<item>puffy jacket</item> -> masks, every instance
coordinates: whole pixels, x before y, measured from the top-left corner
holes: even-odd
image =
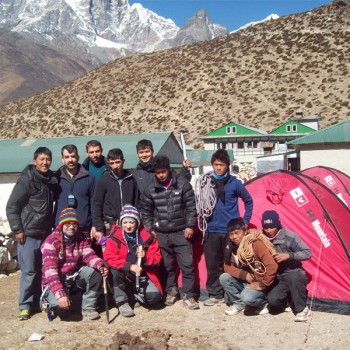
[[[105,232],[104,218],[113,218],[113,221],[118,221],[122,208],[126,203],[137,207],[139,195],[137,184],[130,172],[126,171],[124,172],[124,176],[120,182],[112,175],[111,170],[107,170],[97,182],[94,199],[94,224],[97,231]]]
[[[57,194],[58,186],[58,181],[53,172],[49,170],[45,175],[37,171],[34,165],[30,164],[24,169],[16,183],[10,196],[6,208],[6,213],[11,229],[15,234],[23,232],[28,236],[34,237],[43,238],[49,234],[53,226],[53,203]]]
[[[239,218],[240,216],[238,205],[238,198],[241,198],[243,200],[245,207],[245,212],[243,217],[243,221],[248,224],[251,218],[253,207],[253,200],[249,193],[242,183],[233,176],[230,175],[230,177],[224,188],[225,192],[225,203],[219,198],[217,198],[217,202],[212,215],[208,218],[207,223],[207,231],[210,233],[227,233],[227,226],[228,222],[232,219]]]
[[[59,179],[59,192],[56,211],[55,225],[57,226],[59,221],[59,217],[63,209],[67,208],[67,201],[68,195],[72,193],[75,197],[77,201],[77,206],[76,210],[78,215],[80,227],[88,227],[92,226],[92,216],[93,198],[95,187],[95,178],[83,167],[79,165],[78,173],[72,178],[68,175],[64,166],[61,167],[57,172],[57,176]]]
[[[179,231],[188,227],[193,228],[196,224],[196,208],[194,194],[191,184],[182,176],[177,176],[172,173],[172,182],[169,188],[167,189],[158,182],[155,176],[152,182],[145,191],[141,203],[141,211],[143,223],[151,229],[161,232],[172,232]]]
[[[122,228],[114,225],[111,230],[111,234],[107,241],[106,248],[104,252],[104,258],[108,263],[110,267],[122,271],[126,274],[130,274],[130,262],[127,261],[127,257],[129,252],[126,240],[125,239]],[[157,287],[162,294],[162,288],[158,276],[158,270],[162,258],[158,243],[153,235],[143,230],[141,225],[139,228],[139,243],[145,251],[145,256],[142,260],[142,265],[143,270],[147,276]]]

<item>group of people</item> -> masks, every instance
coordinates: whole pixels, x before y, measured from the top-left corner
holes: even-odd
[[[78,289],[83,290],[82,311],[84,318],[98,320],[97,303],[103,279],[108,280],[113,292],[114,301],[123,317],[135,316],[134,307],[162,302],[169,307],[181,298],[183,306],[191,310],[200,309],[195,288],[195,268],[193,258],[193,241],[198,231],[195,195],[191,183],[190,162],[184,161],[182,170],[178,173],[171,168],[169,158],[163,155],[155,156],[151,140],[140,140],[135,148],[140,160],[136,168],[130,171],[123,168],[125,161],[122,150],[115,148],[110,150],[104,158],[101,142],[93,140],[86,144],[87,157],[81,165],[76,145],[64,145],[61,151],[63,166],[55,172],[51,171],[52,153],[47,147],[40,147],[34,152],[33,162],[24,169],[13,190],[6,207],[8,220],[17,240],[18,259],[21,272],[19,296],[19,320],[28,320],[40,307],[47,310],[51,318],[58,315],[62,318],[71,307],[71,295]],[[253,200],[241,181],[230,175],[230,158],[225,150],[219,149],[213,155],[211,161],[213,170],[210,176],[211,185],[215,192],[215,206],[207,220],[202,243],[207,270],[207,298],[203,304],[208,307],[224,301],[229,307],[224,314],[231,316],[240,312],[260,314],[278,312],[290,308],[295,314],[295,321],[306,321],[308,315],[306,287],[308,280],[300,261],[311,258],[311,252],[296,234],[282,227],[277,211],[265,211],[262,217],[262,231],[247,229],[253,210]],[[182,271],[182,287],[180,292],[177,282],[177,267]],[[240,216],[238,205],[239,197],[244,202],[244,214]]]

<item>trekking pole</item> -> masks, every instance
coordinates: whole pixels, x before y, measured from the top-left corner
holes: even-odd
[[[109,309],[108,296],[107,281],[107,277],[103,277],[103,281],[104,295],[105,304],[106,316],[107,324],[109,324]]]
[[[140,276],[136,276],[136,290],[139,291],[140,287],[139,283],[140,279]],[[137,264],[139,266],[141,266],[142,257],[138,257]],[[142,250],[142,245],[139,245],[137,248],[137,252],[141,252]]]

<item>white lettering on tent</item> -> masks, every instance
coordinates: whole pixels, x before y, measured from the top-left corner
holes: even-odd
[[[290,193],[292,197],[295,201],[298,206],[298,207],[302,207],[304,205],[308,203],[308,199],[307,198],[303,192],[300,187],[298,187],[290,191]]]
[[[330,175],[329,175],[324,178],[329,187],[334,186],[335,184],[335,182],[332,176]]]
[[[313,220],[312,224],[315,230],[315,231],[321,240],[321,241],[325,248],[327,248],[331,245],[330,241],[327,236],[326,234],[321,227],[320,221],[318,219],[314,221]]]

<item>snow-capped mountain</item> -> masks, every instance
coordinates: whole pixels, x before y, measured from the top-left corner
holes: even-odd
[[[112,59],[131,52],[146,52],[153,51],[155,47],[162,47],[161,42],[168,42],[174,39],[180,33],[182,43],[192,43],[199,40],[207,40],[227,33],[222,26],[212,24],[211,21],[204,22],[207,26],[202,25],[198,27],[192,26],[196,31],[192,33],[188,29],[181,31],[171,19],[166,19],[149,10],[144,8],[138,3],[130,5],[128,0],[1,0],[0,7],[0,27],[17,32],[28,39],[40,44],[56,49],[70,57],[84,57],[86,61],[94,65],[106,62]],[[185,38],[187,34],[190,39]]]
[[[238,31],[245,28],[261,23],[271,20],[275,20],[279,18],[280,17],[276,14],[271,14],[264,19],[260,21],[252,22],[248,23],[245,25],[236,30],[230,32],[230,34]]]

